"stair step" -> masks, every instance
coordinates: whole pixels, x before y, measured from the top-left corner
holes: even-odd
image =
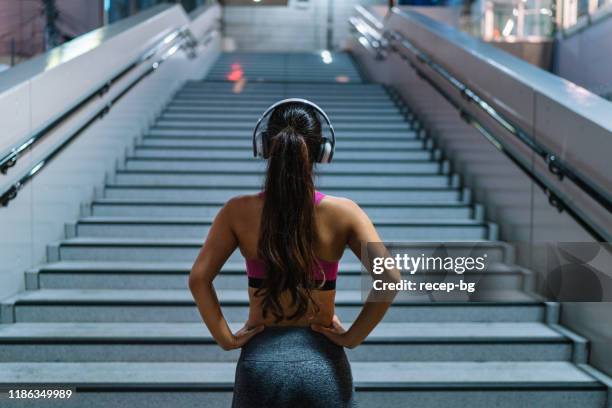
[[[304,84],[280,82],[275,83],[271,82],[262,83],[252,82],[248,82],[241,88],[239,92],[236,91],[235,83],[226,81],[206,81],[195,83],[187,82],[179,92],[203,93],[214,95],[221,93],[224,94],[244,95],[283,96],[298,93],[305,97],[317,96],[352,95],[388,95],[384,87],[378,84],[344,84],[340,85],[334,84],[309,84],[305,87]]]
[[[212,102],[222,106],[237,103],[239,106],[245,104],[258,106],[262,106],[262,111],[269,106],[281,99],[278,95],[274,96],[264,95],[239,95],[218,93],[217,95],[213,96],[209,94],[197,94],[177,93],[171,102],[176,105],[196,103],[199,106],[208,106]],[[327,106],[344,106],[348,107],[355,106],[394,106],[388,96],[382,95],[337,95],[333,96],[314,96],[308,99],[315,103],[323,109]]]
[[[90,237],[112,237],[135,238],[141,237],[190,238],[198,238],[206,236],[212,223],[212,219],[179,217],[181,218],[173,218],[97,217],[86,217],[79,220],[76,224],[75,236]],[[386,241],[401,240],[428,240],[435,241],[458,240],[477,240],[486,239],[488,231],[487,225],[475,220],[463,220],[449,219],[447,220],[395,220],[391,221],[379,220],[375,223],[380,236]]]
[[[196,87],[185,86],[174,95],[179,98],[183,97],[208,98],[212,97],[228,99],[237,98],[256,98],[277,97],[281,88],[275,92],[233,92],[229,89],[225,92],[220,92],[219,89],[213,90],[199,89]],[[335,99],[344,99],[357,97],[361,98],[365,98],[377,101],[379,100],[388,101],[389,97],[382,88],[374,89],[370,89],[366,91],[358,89],[350,89],[349,87],[348,92],[322,93],[318,93],[312,90],[305,92],[302,96],[305,98],[317,97],[322,100]]]
[[[309,71],[298,71],[294,72],[278,71],[272,72],[266,68],[264,69],[255,69],[251,68],[246,70],[243,77],[246,81],[261,82],[265,82],[272,81],[290,83],[296,82],[320,84],[325,83],[335,84],[336,83],[361,83],[361,79],[356,72],[345,71],[341,74],[331,72],[324,74],[316,74]],[[214,81],[227,81],[231,71],[227,70],[217,70],[213,69],[207,75],[207,79]]]
[[[356,202],[360,205],[375,204],[399,204],[407,202],[427,202],[454,203],[461,202],[463,195],[461,190],[453,188],[427,188],[423,187],[413,188],[377,189],[377,186],[368,186],[368,188],[335,188],[323,190],[326,194],[348,198]],[[111,184],[106,186],[104,193],[104,198],[113,198],[162,199],[174,199],[178,197],[186,201],[200,200],[227,200],[241,194],[257,194],[261,188],[247,187],[226,188],[222,186],[215,187],[161,186],[125,185]]]
[[[137,157],[142,158],[185,159],[201,159],[233,160],[237,159],[248,160],[253,160],[252,148],[243,147],[237,148],[206,148],[195,146],[191,144],[184,146],[168,146],[164,147],[160,146],[145,146],[141,145],[134,148],[134,153]],[[423,155],[430,156],[431,152],[423,149],[423,143],[415,141],[415,147],[411,150],[406,149],[401,151],[398,150],[392,151],[379,150],[366,152],[362,150],[345,150],[334,153],[334,162],[348,161],[383,162],[403,162],[417,158],[422,158]]]
[[[18,323],[0,326],[0,342],[8,342],[21,341],[34,343],[52,340],[56,338],[66,341],[98,341],[106,339],[113,342],[144,341],[153,343],[174,342],[210,343],[215,341],[203,322],[191,323],[160,323]],[[372,343],[392,344],[396,342],[414,344],[425,342],[435,342],[457,344],[474,341],[487,342],[569,342],[570,340],[544,323],[535,322],[491,323],[466,322],[456,323],[449,322],[437,323],[390,323],[384,322],[375,328],[365,341]],[[243,323],[230,323],[230,328],[235,331],[242,327]],[[343,322],[345,326],[350,326],[352,322]]]
[[[132,261],[139,262],[143,261],[160,262],[191,262],[195,259],[204,239],[156,239],[134,238],[88,238],[81,237],[62,240],[58,247],[49,247],[50,261],[60,260],[99,261]],[[444,243],[450,256],[457,255],[463,255],[469,251],[476,253],[487,253],[488,262],[512,262],[512,252],[507,245],[499,242],[488,241],[468,242],[457,241]],[[403,242],[402,246],[416,252],[429,253],[439,247],[439,242]],[[350,251],[345,251],[341,261],[354,263],[358,261]],[[231,261],[242,262],[243,258],[237,251],[229,257]]]
[[[157,187],[167,186],[207,187],[218,186],[222,187],[255,188],[262,186],[266,175],[262,172],[256,173],[251,172],[191,171],[136,170],[117,170],[113,178],[113,184],[120,185],[148,185]],[[319,174],[315,183],[323,189],[344,188],[354,187],[358,188],[372,184],[379,188],[409,187],[443,188],[451,186],[451,181],[448,174],[438,174],[416,173],[404,175],[400,174],[376,174],[370,175],[336,174]]]
[[[230,140],[223,144],[213,140],[212,141],[195,139],[193,140],[143,139],[143,142],[135,146],[135,149],[146,149],[169,150],[167,151],[186,149],[184,148],[205,150],[209,149],[222,150],[238,150],[248,152],[252,152],[252,140],[246,137],[245,140]],[[401,143],[400,150],[396,144],[384,144],[384,142],[379,142],[366,143],[361,141],[353,142],[349,141],[345,142],[342,150],[347,152],[356,151],[361,153],[364,156],[374,155],[371,157],[379,157],[372,153],[391,152],[401,152],[405,149],[408,150],[412,149],[419,150],[423,148],[423,141],[419,140],[406,140]],[[192,135],[197,135],[198,130],[192,130],[188,133]],[[245,157],[253,157],[247,154]],[[354,157],[351,153],[350,157]],[[344,156],[349,157],[349,155]]]
[[[0,362],[23,361],[37,362],[50,361],[76,362],[145,361],[237,361],[239,350],[222,354],[207,328],[201,323],[20,323],[0,326]],[[500,323],[447,322],[443,323],[380,323],[359,348],[347,350],[350,361],[568,361],[572,354],[572,341],[544,324],[535,322],[515,323]],[[230,323],[233,332],[242,327],[242,323]]]
[[[461,406],[494,406],[504,408],[523,406],[536,406],[540,408],[601,407],[605,405],[607,391],[605,386],[573,364],[566,362],[352,362],[351,369],[360,406],[379,406],[383,400],[386,406],[403,406],[408,400],[420,407]],[[0,385],[25,384],[43,384],[49,386],[75,387],[76,393],[72,400],[62,401],[62,406],[115,407],[194,406],[206,401],[206,407],[228,407],[231,402],[235,363],[229,362],[130,362],[50,363],[0,363]]]
[[[197,123],[187,122],[188,126],[177,126],[173,123],[158,124],[150,128],[145,135],[145,140],[156,140],[160,139],[164,141],[180,140],[185,141],[193,140],[206,141],[231,141],[233,142],[246,140],[251,141],[253,122],[245,123],[241,126],[234,126],[234,122],[223,127],[218,126],[216,127],[209,126],[208,122]],[[346,130],[335,126],[335,131],[342,139],[342,144],[343,148],[363,142],[374,142],[378,141],[395,142],[415,142],[417,134],[404,124],[397,129],[388,129],[384,130],[374,129],[362,126],[358,128]]]
[[[231,114],[219,112],[205,113],[207,112],[193,113],[174,111],[167,111],[158,117],[161,121],[174,123],[182,121],[195,121],[205,123],[208,121],[232,121],[238,123],[245,122],[253,124],[258,120],[262,112],[242,113]],[[361,115],[344,113],[332,114],[334,126],[338,123],[341,124],[344,122],[358,122],[368,124],[372,122],[381,120],[381,116],[374,114],[367,114]],[[404,116],[399,113],[387,112],[384,116],[384,123],[392,123],[405,122]]]
[[[207,81],[200,83],[187,83],[178,91],[179,93],[205,95],[213,96],[219,94],[229,94],[237,96],[243,95],[248,96],[258,95],[265,96],[279,96],[279,94],[289,94],[298,93],[305,98],[317,96],[326,97],[332,97],[336,95],[351,95],[358,96],[362,95],[377,96],[384,96],[389,98],[388,94],[384,87],[378,84],[357,84],[336,86],[333,84],[323,84],[330,86],[326,87],[316,83],[311,87],[304,86],[301,84],[262,83],[248,82],[237,93],[233,82],[223,82]]]
[[[313,83],[296,81],[290,82],[281,79],[273,80],[267,81],[244,81],[244,86],[240,88],[242,92],[254,91],[275,90],[286,91],[292,93],[298,91],[320,91],[332,93],[337,90],[372,92],[380,92],[385,90],[384,86],[377,83],[371,82],[325,83]],[[213,90],[234,90],[235,82],[224,80],[219,81],[206,78],[198,80],[192,80],[185,82],[182,89]],[[333,64],[323,67],[314,65],[312,61],[303,61],[299,62],[300,67],[295,67],[301,72],[306,65],[309,71],[319,71],[323,70],[328,71],[332,69],[340,69],[344,71],[358,72],[353,63],[349,59],[345,59],[342,64],[338,64],[334,58]],[[223,60],[218,61],[226,66],[215,67],[224,70],[231,67],[231,63],[238,63],[242,69],[254,68],[255,67],[261,68],[260,64],[261,60],[240,60],[231,61]],[[273,59],[267,60],[266,56],[266,60],[274,63],[269,65],[269,69],[273,71],[285,71],[283,64]],[[340,58],[347,56],[339,54]]]
[[[333,84],[338,83],[350,83],[352,82],[361,83],[361,79],[356,72],[344,72],[341,74],[331,72],[324,74],[317,74],[307,70],[293,72],[279,71],[270,71],[267,67],[259,69],[247,69],[243,77],[246,81],[261,82],[275,81],[289,83],[297,82],[322,84],[327,83]],[[231,70],[217,70],[213,69],[208,73],[207,78],[213,81],[227,81]]]
[[[136,147],[158,146],[179,148],[185,146],[192,146],[202,148],[231,149],[243,148],[245,149],[252,148],[253,141],[247,131],[243,131],[241,139],[234,136],[238,132],[234,129],[199,128],[194,126],[190,128],[168,128],[156,127],[150,130],[149,134],[156,137],[145,137]],[[338,139],[342,138],[342,149],[349,150],[390,150],[421,149],[424,141],[413,138],[415,134],[407,130],[394,131],[390,130],[379,138],[368,137],[367,129],[357,131],[347,131],[344,136],[339,130],[337,134]],[[377,130],[369,130],[372,132]]]
[[[279,80],[276,81],[272,80],[267,82],[247,81],[242,88],[243,92],[254,91],[266,91],[271,90],[292,92],[310,92],[308,91],[320,92],[318,91],[333,93],[338,91],[345,92],[359,91],[362,92],[379,92],[384,91],[383,85],[369,82],[332,83],[325,83],[321,84],[313,83],[302,83],[298,81],[293,83]],[[219,81],[212,80],[207,78],[200,80],[190,80],[185,82],[183,89],[214,90],[220,90],[231,91],[234,89],[235,83],[223,80]],[[220,64],[227,63],[222,54],[219,61]]]
[[[255,160],[191,161],[173,159],[161,160],[142,160],[135,158],[128,158],[125,164],[125,170],[144,171],[164,171],[169,173],[187,171],[203,171],[223,173],[233,171],[240,173],[248,172],[253,173],[264,173],[267,165],[264,161]],[[322,165],[315,168],[316,173],[324,175],[347,174],[395,175],[400,174],[414,174],[441,173],[441,163],[432,161],[425,154],[423,159],[411,162],[359,163],[339,162],[330,166]]]
[[[189,82],[185,83],[178,93],[213,94],[220,93],[238,96],[245,95],[276,95],[280,92],[292,93],[297,92],[306,96],[314,96],[319,95],[332,97],[336,95],[364,95],[389,97],[384,87],[379,84],[368,84],[336,85],[332,84],[328,87],[322,86],[327,84],[315,84],[311,87],[304,86],[304,84],[296,83],[289,83],[285,86],[285,82],[281,83],[267,82],[263,83],[251,82],[246,82],[239,92],[235,92],[235,88],[233,83],[228,81],[221,82],[217,81],[205,81],[203,82]]]
[[[161,216],[176,217],[207,217],[214,216],[224,204],[224,202],[192,202],[165,200],[108,199],[97,199],[92,204],[92,216],[126,216],[157,217]],[[440,220],[453,219],[473,219],[473,210],[469,205],[461,203],[406,203],[393,206],[366,205],[361,207],[371,218],[402,219],[436,219]]]
[[[14,305],[13,315],[16,322],[193,322],[202,321],[189,290],[158,290],[50,289],[22,292],[5,301]],[[505,301],[459,302],[435,302],[413,299],[396,299],[385,317],[384,322],[494,322],[526,322],[543,321],[545,310],[544,304],[520,291],[507,290],[495,292],[494,297]],[[230,321],[246,321],[248,317],[248,294],[243,290],[218,290],[219,298],[225,317]],[[336,291],[336,311],[341,320],[348,321],[354,320],[361,309],[362,301],[361,291]]]
[[[243,77],[246,81],[261,82],[275,81],[289,83],[297,82],[322,84],[327,83],[333,84],[338,83],[349,83],[354,82],[361,83],[361,80],[356,72],[343,72],[339,74],[336,72],[331,72],[318,74],[307,70],[292,72],[273,70],[272,71],[267,67],[258,69],[254,68],[246,69]],[[231,72],[230,70],[219,70],[213,69],[208,73],[207,78],[214,81],[227,81]]]
[[[187,104],[183,104],[176,106],[170,104],[166,106],[163,112],[199,113],[205,113],[248,114],[246,113],[261,115],[266,107],[258,106],[195,106]],[[397,115],[401,111],[395,106],[387,105],[389,106],[354,107],[332,106],[325,109],[326,113],[331,116],[343,114],[344,115],[364,114],[387,115]]]
[[[188,285],[188,277],[192,264],[168,263],[161,264],[151,263],[125,262],[91,262],[66,261],[47,264],[29,271],[28,289],[170,289],[185,289]],[[512,289],[519,290],[525,288],[532,276],[521,268],[498,263],[487,264],[486,272],[479,274],[469,274],[460,278],[467,282],[475,282],[479,288]],[[216,289],[247,289],[247,282],[244,262],[232,262],[224,266],[214,282]],[[358,263],[342,262],[339,267],[340,277],[337,284],[337,290],[360,290],[367,276]],[[426,277],[439,276],[438,280],[455,281],[457,277],[448,277],[446,272],[427,271]],[[425,275],[417,275],[412,280],[419,282]]]
[[[203,86],[187,84],[182,89],[177,92],[177,95],[198,96],[205,98],[215,97],[219,95],[229,95],[232,97],[271,97],[279,99],[287,94],[294,93],[299,93],[303,98],[311,100],[316,97],[325,98],[332,98],[337,96],[358,98],[362,96],[367,97],[383,97],[389,99],[388,93],[381,86],[366,88],[357,86],[351,87],[344,86],[327,88],[321,87],[308,88],[295,86],[289,86],[285,88],[271,84],[258,88],[252,84],[248,84],[239,92],[235,92],[234,84],[223,84],[223,86],[211,86],[212,82]]]
[[[307,60],[293,61],[290,66],[285,63],[273,58],[269,60],[248,60],[238,64],[240,70],[245,71],[245,82],[260,82],[267,83],[271,82],[291,84],[297,82],[305,84],[315,80],[315,84],[320,85],[324,83],[323,79],[327,78],[333,83],[345,83],[337,81],[334,75],[351,75],[355,77],[357,83],[361,84],[361,80],[357,74],[358,72],[352,64],[346,63],[338,64],[335,62],[330,65],[322,67],[315,67],[312,60]],[[206,79],[212,81],[229,81],[225,75],[234,70],[235,62],[229,63],[223,66],[218,62],[212,68]],[[215,74],[222,78],[214,78]]]
[[[248,121],[207,121],[203,122],[185,121],[166,121],[159,119],[156,123],[153,129],[182,130],[206,130],[211,131],[216,130],[252,132],[255,123]],[[392,123],[378,121],[374,123],[356,123],[352,121],[340,122],[333,121],[334,129],[339,135],[346,134],[348,135],[353,132],[357,134],[368,132],[380,132],[382,133],[391,132],[395,135],[402,135],[397,132],[409,132],[411,129],[410,124],[403,121]],[[377,140],[377,135],[370,134],[370,138]]]
[[[238,108],[250,106],[254,106],[259,107],[262,112],[273,103],[281,98],[277,97],[275,98],[269,98],[253,100],[242,99],[232,100],[224,100],[218,101],[214,98],[206,99],[191,99],[179,98],[172,100],[168,105],[172,107],[189,107],[193,106],[200,107],[230,107]],[[390,99],[374,102],[366,100],[362,101],[358,97],[350,100],[327,100],[317,104],[325,111],[329,108],[371,108],[369,107],[378,108],[398,109]]]
[[[75,304],[134,304],[143,303],[195,305],[190,292],[186,289],[154,289],[138,290],[124,289],[120,290],[92,289],[50,289],[20,292],[15,298],[15,306],[39,304],[44,305],[62,304],[66,305]],[[222,304],[248,306],[249,300],[247,291],[239,289],[218,290],[219,299]],[[506,290],[508,291],[499,291],[498,295],[502,300],[486,303],[531,304],[537,304],[538,300],[521,291]],[[335,297],[337,305],[353,305],[360,306],[364,303],[361,291],[357,290],[338,290]],[[448,304],[454,302],[444,302],[424,301],[420,298],[398,297],[394,300],[393,308],[427,305]]]

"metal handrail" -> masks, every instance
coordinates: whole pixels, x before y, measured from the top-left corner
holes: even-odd
[[[110,82],[116,82],[142,63],[152,59],[155,55],[163,49],[167,49],[158,60],[152,63],[105,105],[94,113],[95,114],[63,141],[29,169],[25,174],[12,184],[0,194],[0,205],[4,207],[17,196],[18,192],[37,174],[46,166],[65,148],[70,144],[86,129],[93,123],[107,114],[113,106],[135,86],[149,75],[157,70],[161,64],[180,49],[187,49],[190,55],[193,55],[195,47],[198,43],[191,34],[187,27],[181,27],[166,36],[145,52],[141,56],[103,86],[102,88],[106,87],[102,95],[107,93],[111,86]],[[19,154],[45,137],[48,132],[67,120],[88,101],[99,95],[99,90],[90,95],[73,107],[69,109],[52,123],[23,142],[3,159],[3,163],[13,162],[9,167],[14,166]],[[207,45],[212,39],[216,30],[212,29],[207,32],[199,43]]]
[[[484,125],[469,113],[421,69],[398,50],[397,43],[413,54],[417,61],[427,66],[446,81],[467,100],[474,103],[483,112],[504,129],[513,135],[537,155],[545,161],[550,172],[560,180],[569,179],[586,194],[608,211],[612,213],[612,200],[608,195],[569,165],[565,163],[518,126],[514,124],[494,108],[475,92],[435,61],[428,55],[396,31],[386,31],[382,34],[388,41],[388,48],[410,64],[420,77],[424,79],[460,112],[462,118],[478,130],[499,150],[507,156],[545,192],[551,204],[560,211],[565,211],[571,216],[597,240],[601,242],[608,242],[612,239],[607,232],[598,226],[579,210],[575,208],[571,202],[545,179],[538,176],[511,151],[506,148],[501,139],[497,137]]]
[[[385,53],[387,46],[385,38],[369,25],[358,18],[354,17],[349,17],[349,24],[352,31],[359,34],[359,40],[362,45],[375,53],[375,58],[380,60],[385,58]]]
[[[384,25],[369,11],[364,7],[360,5],[356,5],[355,8],[356,11],[363,16],[363,18],[367,19],[369,23],[375,27],[376,29],[380,29],[380,30],[384,29]]]
[[[48,134],[93,100],[99,97],[103,97],[113,86],[134,69],[145,61],[150,59],[165,45],[175,40],[179,34],[183,32],[186,28],[181,28],[174,31],[143,53],[119,72],[93,91],[81,99],[44,127],[20,142],[0,158],[0,173],[6,175],[11,167],[15,166],[19,158],[22,154],[45,138]]]
[[[566,177],[571,180],[582,190],[596,201],[608,211],[612,213],[612,199],[604,192],[582,175],[537,141],[525,131],[508,119],[494,108],[475,92],[434,61],[426,54],[396,32],[389,32],[388,37],[398,41],[405,48],[414,53],[418,60],[427,65],[447,81],[465,97],[468,101],[473,102],[485,113],[497,123],[528,147],[545,161],[551,173],[562,180]]]

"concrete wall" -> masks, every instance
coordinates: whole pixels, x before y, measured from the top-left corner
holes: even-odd
[[[552,67],[553,40],[540,39],[537,41],[502,41],[489,41],[488,43],[530,63],[546,70],[550,71]],[[462,16],[463,6],[400,6],[399,9],[417,12],[451,27],[468,32],[474,31],[469,22],[467,17]],[[383,18],[386,7],[378,7],[371,10],[375,13]],[[475,36],[480,37],[475,32]]]
[[[341,47],[349,34],[347,20],[354,6],[358,4],[366,5],[387,3],[380,0],[345,0],[341,1],[327,0],[313,0],[305,1],[289,0],[288,6],[232,6],[224,7],[223,12],[225,36],[233,38],[238,50],[267,51],[313,51],[327,48],[327,36],[328,18],[331,14],[332,44],[330,48]]]
[[[81,204],[92,200],[97,189],[103,188],[106,175],[127,152],[137,138],[141,136],[182,83],[188,79],[201,78],[218,58],[221,37],[217,36],[206,48],[200,47],[198,57],[191,61],[180,51],[133,89],[101,120],[95,122],[33,179],[6,208],[0,207],[0,299],[24,290],[24,271],[46,261],[46,245],[64,238],[64,225],[79,217]],[[95,85],[95,81],[103,82],[114,72],[104,63],[126,65],[133,60],[124,47],[137,55],[149,49],[148,40],[189,23],[189,19],[178,5],[158,14],[149,10],[149,17],[132,29],[110,36],[115,40],[81,55],[36,74],[37,62],[46,61],[47,55],[42,55],[0,75],[0,150],[3,154],[16,141],[30,134],[76,99],[75,89],[82,93]],[[62,141],[92,113],[105,103],[107,99],[101,98],[89,104],[66,124],[52,133],[27,154],[20,158],[17,165],[5,176],[0,176],[0,192],[15,181],[54,146]],[[112,98],[148,66],[144,64],[115,84],[104,98]],[[9,79],[18,80],[21,68],[28,70],[29,79],[11,86]],[[127,19],[118,24],[130,24],[143,19],[135,15],[133,20]],[[201,15],[198,20],[209,21],[209,15]],[[200,24],[196,24],[196,32],[205,32]]]
[[[555,65],[554,69],[556,74],[590,90],[598,94],[612,93],[612,40],[612,16],[611,16],[565,38],[561,36],[557,39],[556,48]]]
[[[378,61],[356,41],[351,41],[348,46],[372,81],[393,85],[425,124],[427,131],[451,162],[453,170],[461,174],[462,182],[472,190],[474,201],[485,206],[487,220],[495,222],[500,226],[500,235],[503,240],[517,244],[518,263],[532,269],[536,274],[537,284],[541,285],[544,279],[531,256],[531,249],[534,244],[552,242],[592,242],[592,238],[565,213],[560,213],[550,206],[546,197],[536,185],[532,182],[503,154],[496,149],[476,130],[461,119],[456,109],[451,105],[432,87],[418,76],[408,64],[392,53],[384,61]],[[590,364],[612,375],[612,303],[591,303],[578,302],[562,304],[560,322],[589,339],[591,343]],[[471,79],[483,78],[484,73],[478,70],[478,66],[471,66]],[[463,63],[447,65],[454,69],[460,69],[466,66],[465,61],[454,57],[453,61]],[[431,44],[426,50],[436,47],[439,53],[442,47],[440,43]],[[494,85],[493,76],[490,72],[486,77]],[[578,149],[574,149],[568,145],[569,150],[579,154]],[[505,92],[510,92],[513,88],[505,86]],[[609,253],[607,266],[612,264]],[[495,96],[502,98],[504,93],[500,92]],[[581,136],[586,148],[585,134]],[[609,267],[605,272],[611,272]]]
[[[511,42],[503,41],[493,41],[489,43],[511,54],[528,62],[545,70],[550,71],[552,70],[553,56],[553,50],[554,44],[552,40],[541,40],[537,41],[515,41]]]

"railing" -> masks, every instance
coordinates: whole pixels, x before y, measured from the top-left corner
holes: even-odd
[[[104,117],[117,102],[146,77],[157,70],[159,66],[180,49],[185,50],[192,58],[195,54],[195,47],[199,44],[205,45],[212,40],[215,33],[214,28],[207,32],[199,42],[193,37],[187,27],[181,27],[170,33],[146,51],[103,85],[86,96],[73,106],[68,109],[42,129],[19,143],[0,159],[0,172],[6,175],[9,169],[15,165],[20,156],[40,142],[55,129],[68,121],[78,112],[89,103],[95,99],[103,96],[124,77],[135,69],[152,60],[161,52],[161,56],[148,64],[146,68],[132,80],[115,96],[105,105],[93,113],[89,119],[25,172],[25,174],[0,193],[0,205],[6,207],[10,201],[16,198],[19,191],[84,131],[95,122]]]
[[[364,18],[368,19],[369,24],[365,22],[360,18],[354,17],[349,17],[349,22],[350,28],[353,33],[358,35],[358,40],[365,48],[374,53],[376,59],[384,59],[386,55],[387,42],[383,35],[377,30],[383,30],[384,26],[373,17],[369,13],[366,9],[361,6],[356,6],[356,9]],[[374,28],[370,26],[374,24]]]
[[[19,157],[30,148],[34,146],[47,136],[50,132],[58,127],[65,122],[82,108],[96,98],[104,96],[113,86],[129,73],[145,61],[149,60],[160,50],[163,45],[174,41],[176,37],[184,35],[181,30],[176,30],[147,51],[116,75],[109,79],[106,83],[95,90],[71,107],[45,127],[27,138],[11,149],[9,153],[0,158],[0,173],[6,175],[11,167],[15,166]],[[97,112],[100,114],[106,109],[106,107]]]
[[[550,203],[560,212],[565,211],[599,242],[610,242],[612,237],[604,230],[597,225],[585,214],[573,205],[570,199],[564,197],[548,180],[537,173],[510,149],[505,146],[501,138],[497,136],[485,125],[470,113],[447,92],[441,87],[436,79],[420,66],[425,66],[435,73],[449,85],[460,93],[463,98],[476,106],[479,110],[526,146],[536,155],[544,160],[550,172],[561,181],[569,179],[581,190],[610,213],[612,213],[612,200],[608,194],[582,174],[559,158],[556,154],[537,142],[534,137],[530,135],[498,111],[474,91],[398,32],[387,30],[378,34],[387,40],[386,44],[382,42],[370,44],[378,55],[385,55],[382,49],[375,48],[385,48],[395,53],[412,67],[418,75],[426,81],[453,106],[458,110],[462,118],[476,129],[501,152],[505,155],[544,191]],[[358,25],[367,24],[364,20],[358,17],[353,17]],[[370,13],[364,10],[358,10],[359,14]],[[403,53],[404,49],[410,53],[410,57]],[[368,30],[375,30],[372,26]]]

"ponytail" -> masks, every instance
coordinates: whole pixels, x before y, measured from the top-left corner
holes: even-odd
[[[258,244],[258,257],[266,264],[267,272],[261,287],[255,293],[263,297],[262,306],[264,319],[271,312],[277,323],[284,319],[298,319],[308,312],[311,303],[318,312],[318,306],[312,301],[311,290],[314,283],[313,270],[318,264],[313,250],[316,237],[316,228],[314,214],[313,152],[309,148],[305,139],[291,126],[286,126],[269,139],[268,161],[267,172],[264,187],[264,202],[260,226],[260,234]],[[280,296],[285,291],[289,292],[293,313],[285,317],[280,301]]]

